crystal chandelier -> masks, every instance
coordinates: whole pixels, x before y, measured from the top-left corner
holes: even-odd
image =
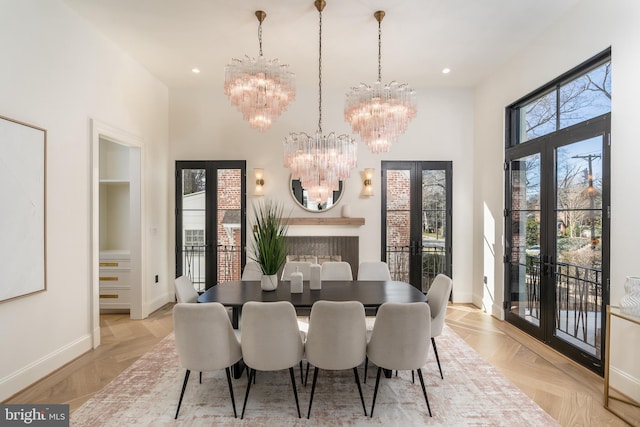
[[[272,123],[287,107],[290,101],[295,98],[294,75],[288,69],[288,65],[279,64],[278,59],[268,60],[264,58],[262,48],[262,23],[266,16],[265,11],[257,10],[255,14],[259,22],[258,30],[259,48],[259,58],[251,58],[247,56],[243,59],[233,59],[231,64],[226,65],[224,91],[232,103],[242,114],[244,119],[249,122],[250,127],[262,131],[269,129]]]
[[[319,13],[319,111],[318,130],[313,136],[303,133],[291,133],[285,138],[284,147],[284,165],[291,170],[292,179],[300,179],[303,188],[307,190],[310,199],[316,201],[320,204],[324,204],[332,192],[339,190],[339,181],[344,180],[349,177],[351,169],[356,166],[357,152],[357,145],[354,139],[345,134],[337,136],[334,132],[324,135],[322,131],[322,11],[327,2],[323,0],[316,0],[314,4]]]
[[[381,21],[385,15],[385,11],[375,11],[374,16],[378,22],[378,80],[372,85],[361,84],[357,87],[351,88],[347,95],[344,114],[345,118],[351,125],[353,130],[360,134],[361,138],[373,153],[388,152],[401,134],[405,132],[409,122],[416,114],[416,108],[414,96],[414,91],[405,84],[399,84],[395,81],[383,86],[381,82]]]

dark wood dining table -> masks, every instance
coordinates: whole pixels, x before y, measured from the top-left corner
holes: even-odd
[[[232,308],[232,325],[236,330],[239,326],[239,322],[242,306],[249,301],[269,302],[280,301],[290,301],[298,311],[305,309],[310,309],[315,302],[320,300],[341,301],[360,301],[367,308],[374,309],[387,302],[409,303],[414,302],[426,302],[426,296],[421,291],[409,284],[398,281],[364,281],[353,280],[349,281],[322,281],[322,288],[318,290],[311,290],[308,281],[303,281],[303,293],[290,293],[290,281],[281,281],[275,291],[262,291],[259,281],[233,281],[220,283],[210,288],[198,297],[198,303],[218,302],[227,307]],[[240,378],[244,369],[242,361],[233,366],[234,378]],[[390,371],[385,371],[385,376],[390,377]]]
[[[318,290],[310,290],[309,281],[303,281],[303,293],[290,293],[290,281],[281,281],[275,291],[263,291],[260,286],[260,281],[234,281],[221,283],[210,288],[198,297],[199,303],[218,302],[225,306],[232,308],[232,323],[234,328],[238,328],[240,315],[242,307],[246,302],[253,301],[265,302],[284,301],[290,301],[296,309],[310,309],[315,302],[320,300],[341,301],[359,301],[367,308],[376,308],[387,302],[398,302],[402,303],[417,302],[426,302],[426,297],[421,291],[409,284],[398,281],[364,281],[353,280],[349,281],[322,281],[322,288]]]

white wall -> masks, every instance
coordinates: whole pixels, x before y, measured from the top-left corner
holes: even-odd
[[[474,301],[482,301],[486,308],[496,316],[502,317],[503,287],[504,272],[502,264],[504,228],[502,215],[504,186],[502,167],[504,155],[504,111],[506,106],[610,46],[612,47],[612,137],[611,160],[612,177],[611,208],[611,304],[617,305],[624,293],[624,276],[640,274],[636,248],[640,238],[640,229],[637,225],[637,213],[640,208],[640,193],[637,189],[637,160],[640,156],[637,131],[637,103],[640,98],[640,56],[637,51],[640,40],[640,2],[628,0],[613,0],[605,4],[598,0],[582,0],[577,6],[509,61],[491,78],[477,88],[475,106],[475,145],[474,254],[473,283]],[[640,373],[637,363],[640,346],[640,333],[632,331],[629,327],[621,326],[619,330],[612,332],[612,352],[620,360],[612,375],[628,385],[627,391],[636,397],[640,396]],[[488,286],[482,289],[483,276],[488,276]]]
[[[3,64],[0,70],[0,114],[47,129],[46,212],[46,255],[47,291],[0,304],[0,401],[8,397],[91,348],[91,254],[90,225],[91,192],[90,119],[94,118],[139,136],[143,140],[144,176],[146,182],[143,206],[146,226],[155,228],[155,234],[147,237],[143,252],[148,279],[159,273],[163,281],[158,285],[144,284],[149,309],[169,299],[167,256],[167,182],[168,90],[146,71],[98,34],[60,1],[20,0],[0,0],[0,48]]]
[[[298,88],[296,100],[271,128],[263,133],[251,129],[225,96],[221,85],[208,91],[184,89],[170,91],[170,156],[171,160],[247,160],[248,220],[252,217],[253,168],[264,168],[265,180],[264,194],[266,198],[278,199],[284,201],[286,211],[291,210],[291,216],[340,216],[341,205],[350,205],[352,217],[365,217],[366,224],[360,227],[291,226],[290,235],[358,235],[360,239],[360,261],[380,259],[380,212],[381,208],[380,179],[381,160],[453,160],[453,246],[454,302],[471,302],[472,229],[473,105],[472,91],[465,89],[418,89],[418,113],[398,143],[388,154],[372,155],[363,143],[358,146],[358,165],[345,184],[345,194],[337,207],[323,214],[310,213],[295,205],[289,193],[289,171],[282,165],[284,137],[291,132],[315,133],[318,123],[318,99],[317,88]],[[346,90],[354,82],[344,82],[344,89],[323,89],[323,132],[351,133],[349,126],[342,117]],[[361,198],[363,169],[372,167],[377,169],[373,184],[375,197]]]

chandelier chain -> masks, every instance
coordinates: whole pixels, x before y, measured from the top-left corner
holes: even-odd
[[[261,57],[263,56],[262,41],[262,21],[259,22],[258,31],[259,49],[259,56]]]
[[[319,63],[318,67],[319,81],[319,103],[318,101],[319,109],[318,130],[321,135],[322,133],[322,12],[320,9],[319,14]]]
[[[378,81],[381,82],[381,18],[378,22]]]

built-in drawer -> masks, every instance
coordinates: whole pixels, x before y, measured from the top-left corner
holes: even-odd
[[[129,270],[108,270],[100,269],[99,274],[99,282],[100,288],[107,287],[130,287],[131,283],[131,276]]]
[[[109,289],[101,288],[99,294],[100,308],[105,309],[130,309],[131,290],[127,289]]]
[[[122,270],[120,269],[131,270],[131,261],[129,260],[104,259],[100,259],[99,266],[100,270]]]

